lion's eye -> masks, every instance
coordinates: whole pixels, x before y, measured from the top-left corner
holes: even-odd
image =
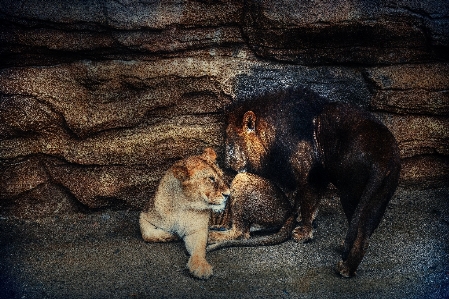
[[[215,177],[214,176],[210,176],[209,179],[211,182],[215,182]]]

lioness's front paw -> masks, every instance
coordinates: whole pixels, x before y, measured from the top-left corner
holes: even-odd
[[[303,226],[298,226],[293,230],[292,235],[293,239],[298,242],[305,242],[309,241],[313,239],[313,230],[311,227]]]
[[[193,257],[191,257],[188,262],[187,267],[192,275],[198,278],[203,279],[209,279],[213,274],[213,267],[204,259],[197,258]]]
[[[337,264],[337,268],[336,269],[339,274],[343,277],[348,278],[355,276],[355,271],[351,271],[351,269],[347,266],[345,262],[341,261]]]

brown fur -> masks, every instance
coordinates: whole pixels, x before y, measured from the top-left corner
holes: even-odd
[[[230,194],[229,188],[223,180],[223,173],[216,163],[216,153],[208,147],[202,155],[190,157],[175,163],[165,174],[161,180],[155,195],[153,206],[140,214],[140,227],[143,239],[148,242],[166,242],[182,238],[190,255],[187,267],[193,276],[203,279],[209,278],[213,273],[212,266],[205,260],[208,234],[208,228],[211,211],[220,211],[224,209],[226,201]]]
[[[224,231],[209,231],[209,243],[214,243],[206,248],[210,251],[225,247],[234,246],[248,246],[271,245],[280,243],[288,239],[294,224],[294,219],[293,210],[289,201],[282,191],[268,180],[253,174],[245,173],[239,173],[234,179],[231,184],[231,197],[229,201],[232,226],[230,230]],[[277,233],[265,236],[250,238],[250,228],[254,225],[258,225],[264,228],[275,229],[280,229]]]
[[[379,224],[388,203],[394,193],[398,183],[400,168],[400,160],[398,147],[394,137],[385,126],[368,113],[352,106],[340,103],[331,103],[307,89],[292,88],[239,103],[230,109],[226,143],[226,164],[236,171],[248,171],[265,177],[277,183],[286,192],[296,191],[295,208],[301,216],[301,224],[293,230],[292,235],[296,241],[305,241],[313,238],[313,220],[317,213],[320,197],[329,183],[335,184],[340,194],[340,200],[349,223],[349,227],[345,240],[342,259],[337,268],[339,273],[346,277],[353,276],[365,253],[369,238]]]

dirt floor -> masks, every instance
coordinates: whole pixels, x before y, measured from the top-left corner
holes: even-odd
[[[399,190],[392,201],[382,222],[372,239],[368,252],[359,268],[358,275],[351,279],[344,279],[335,274],[334,268],[339,258],[339,245],[344,236],[347,225],[337,199],[325,199],[316,222],[315,240],[302,245],[291,241],[276,246],[252,248],[229,248],[210,253],[207,258],[214,267],[214,275],[208,282],[192,278],[184,267],[188,258],[182,242],[162,244],[147,244],[141,239],[138,226],[138,212],[105,210],[89,214],[58,216],[37,220],[0,219],[0,298],[223,298],[449,298],[449,188],[424,190]]]

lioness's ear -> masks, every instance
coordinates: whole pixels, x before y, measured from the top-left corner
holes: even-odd
[[[255,130],[256,122],[256,116],[254,112],[252,111],[248,111],[244,114],[243,119],[243,130],[248,132],[249,131],[253,131]]]
[[[214,163],[216,161],[217,155],[215,151],[211,148],[206,148],[203,153],[202,156],[203,159],[212,163]]]
[[[187,179],[189,175],[188,170],[185,164],[178,162],[179,163],[175,163],[172,167],[172,170],[173,174],[175,177],[176,178],[182,182],[186,180]]]

